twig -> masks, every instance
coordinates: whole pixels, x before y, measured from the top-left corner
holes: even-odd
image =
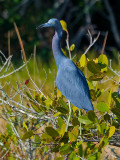
[[[108,35],[108,32],[106,32],[104,40],[102,49],[101,54],[105,53],[104,52],[105,47]]]
[[[100,35],[100,31],[98,34],[96,38],[92,41],[92,36],[89,30],[88,29],[88,33],[90,40],[90,44],[84,53],[85,55],[88,51],[94,44],[98,39]]]
[[[9,61],[11,61],[12,56],[9,56],[6,60],[4,64],[0,69],[0,72],[3,70],[7,63],[9,63]]]
[[[46,77],[40,89],[41,91],[44,85],[47,80],[47,74],[45,69],[43,67]]]
[[[11,119],[7,113],[7,110],[5,106],[4,109],[7,115],[9,123],[11,124],[12,128],[12,129],[14,133],[18,138],[19,140],[20,145],[21,143],[21,148],[22,150],[22,146],[26,151],[26,149],[19,135],[19,134],[16,129]]]
[[[69,54],[69,58],[71,59],[71,54],[69,44],[69,33],[66,29],[67,37],[66,42]]]
[[[25,64],[24,64],[12,72],[9,73],[9,74],[1,76],[0,79],[7,77],[15,73],[25,66],[27,65]]]
[[[0,159],[2,159],[6,156],[10,149],[10,147],[4,154],[1,158],[0,156]]]
[[[120,74],[119,74],[114,70],[113,69],[111,66],[111,64],[112,60],[110,58],[110,67],[108,67],[113,73],[119,77],[120,77]]]
[[[26,66],[27,65],[27,61],[25,51],[23,46],[22,39],[21,39],[19,31],[15,22],[14,21],[14,26],[19,40],[20,46],[22,50],[23,55]]]
[[[22,39],[21,39],[19,31],[15,22],[14,21],[14,26],[18,37],[19,41],[22,51],[24,59],[26,65],[26,69],[29,77],[32,82],[37,89],[38,89],[41,94],[43,94],[46,99],[48,98],[44,95],[44,94],[37,86],[31,77],[27,66],[27,61],[25,51],[23,45]]]

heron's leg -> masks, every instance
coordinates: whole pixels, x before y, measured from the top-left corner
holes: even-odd
[[[71,104],[69,100],[68,99],[69,107],[69,114],[67,123],[66,128],[66,132],[67,132],[70,120],[71,116]]]
[[[81,122],[79,120],[80,124],[80,129],[79,127],[80,131],[80,139],[82,139],[82,135],[81,137],[82,133]],[[81,115],[81,110],[79,108],[79,118]]]

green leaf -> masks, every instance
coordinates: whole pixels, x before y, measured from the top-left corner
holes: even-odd
[[[106,121],[110,120],[110,115],[109,114],[105,114],[104,117],[105,122]]]
[[[68,113],[68,110],[64,109],[66,108],[60,107],[56,107],[57,111],[58,111],[65,114]]]
[[[120,117],[120,109],[116,107],[111,109],[113,113],[119,117]]]
[[[116,103],[116,107],[119,108],[120,108],[120,95],[118,96],[117,97],[117,92],[113,92],[115,93],[112,93],[112,97],[113,99]]]
[[[86,124],[90,124],[94,123],[90,120],[89,119],[86,115],[84,116],[80,116],[78,119],[81,123]]]
[[[37,144],[41,142],[41,140],[39,136],[37,135],[35,135],[35,143],[38,143],[35,145],[38,146],[41,144]]]
[[[96,155],[94,154],[95,155],[90,155],[88,158],[88,160],[96,160]]]
[[[96,98],[96,94],[95,90],[91,89],[90,92],[91,98],[94,102],[95,101],[97,97]]]
[[[96,74],[100,72],[101,71],[100,66],[99,64],[94,62],[95,61],[88,61],[87,66],[88,70],[93,73]]]
[[[89,120],[94,122],[95,120],[96,115],[95,115],[94,111],[90,110],[89,112],[88,110],[88,114],[87,112]]]
[[[94,154],[92,153],[88,158],[88,160],[99,160],[100,158],[101,153],[99,152],[98,152]]]
[[[60,149],[60,153],[61,155],[65,155],[71,152],[72,150],[71,144],[64,144]]]
[[[108,138],[112,137],[115,132],[115,126],[111,126],[109,130],[109,133]]]
[[[63,124],[65,124],[64,120],[59,116],[57,119],[57,126],[61,128]]]
[[[71,132],[68,132],[68,134],[70,142],[76,141],[78,137],[79,130],[78,129],[78,125],[76,128],[75,126]]]
[[[100,97],[104,90],[105,89],[100,89],[98,88],[96,92],[96,96],[99,97]]]
[[[45,134],[44,132],[41,136],[41,139],[44,141],[49,142],[53,141],[53,138],[50,136],[45,132]]]
[[[50,127],[46,127],[45,129],[48,135],[52,137],[53,138],[60,136],[59,135],[59,134],[54,128]]]
[[[101,102],[99,103],[98,103],[96,107],[98,111],[104,112],[108,112],[109,111],[109,107],[108,104],[104,103],[105,102]]]
[[[69,109],[67,104],[60,98],[59,98],[58,102],[60,103],[61,107],[63,107],[65,109],[69,112]]]
[[[106,130],[106,123],[104,122],[103,121],[100,125],[100,134],[104,135]]]
[[[32,135],[33,137],[33,131],[29,131],[27,132],[23,135],[22,140],[25,140],[31,137]]]
[[[98,150],[101,152],[104,147],[109,144],[108,140],[110,139],[106,138],[104,137],[106,136],[103,136],[100,141],[99,145]]]
[[[74,126],[80,125],[79,124],[78,118],[74,117],[72,120],[73,127]]]
[[[80,67],[83,67],[84,68],[86,64],[86,55],[84,54],[83,53],[80,59]]]
[[[51,152],[53,152],[58,153],[61,146],[58,144],[59,145],[54,145],[56,146],[51,148]]]

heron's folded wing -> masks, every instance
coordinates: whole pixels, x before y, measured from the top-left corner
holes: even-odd
[[[58,70],[56,82],[58,88],[67,99],[71,101],[74,105],[77,103],[81,104],[81,106],[85,105],[86,103],[86,101],[90,101],[89,98],[90,100],[90,95],[88,85],[83,73],[73,64],[69,65],[67,65],[63,67],[62,67]]]

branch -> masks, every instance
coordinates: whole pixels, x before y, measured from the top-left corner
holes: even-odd
[[[100,35],[100,31],[97,36],[94,40],[92,40],[92,36],[89,30],[88,29],[88,33],[90,40],[90,44],[84,53],[85,55],[88,51],[94,44],[98,39]]]
[[[27,64],[25,64],[21,66],[12,72],[9,73],[9,74],[1,76],[0,79],[7,77],[15,73],[25,66]]]

